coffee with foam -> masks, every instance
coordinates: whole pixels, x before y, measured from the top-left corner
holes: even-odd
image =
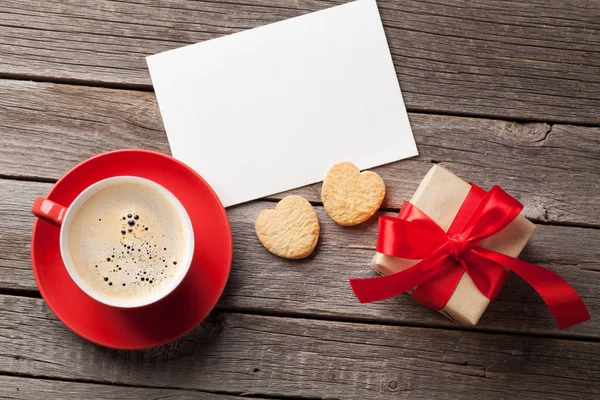
[[[117,181],[93,190],[78,209],[73,210],[68,226],[65,248],[76,274],[87,290],[115,303],[125,306],[149,303],[162,293],[170,291],[175,280],[180,279],[183,268],[187,269],[189,262],[189,235],[181,214],[171,199],[155,187],[137,180]]]

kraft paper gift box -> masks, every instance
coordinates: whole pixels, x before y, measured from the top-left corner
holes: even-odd
[[[471,187],[470,185],[440,165],[434,165],[424,178],[410,201],[439,225],[443,230],[447,231],[459,210]],[[456,322],[467,325],[476,325],[490,302],[477,288],[467,273],[465,272],[447,304],[440,312]],[[520,215],[501,231],[494,235],[481,241],[480,246],[516,258],[522,251],[535,229],[535,225],[524,217]],[[410,267],[420,261],[387,256],[378,252],[374,257],[370,266],[376,271],[384,275],[400,271]]]

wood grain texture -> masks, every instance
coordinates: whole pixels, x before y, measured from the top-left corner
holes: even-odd
[[[155,400],[161,399],[176,400],[239,400],[240,397],[185,390],[152,388],[133,387],[92,383],[87,383],[28,378],[11,376],[0,376],[0,399],[23,400],[41,399],[82,400]]]
[[[379,0],[378,4],[398,77],[409,109],[460,114],[596,124],[600,122],[600,43],[598,37],[600,10],[597,3],[585,0],[553,1],[532,0],[522,1],[483,0],[475,3],[458,0],[403,1]],[[93,84],[147,87],[151,85],[144,58],[151,54],[245,30],[340,4],[347,1],[290,0],[172,1],[157,1],[5,0],[0,6],[0,75],[87,82]]]
[[[383,207],[398,209],[404,200],[410,197],[433,162],[440,162],[461,177],[487,188],[497,183],[525,204],[525,215],[536,220],[573,224],[600,226],[600,181],[597,174],[600,161],[600,128],[538,123],[519,123],[496,120],[417,114],[409,114],[420,153],[418,157],[374,169],[384,178],[388,192]],[[18,177],[41,180],[56,180],[80,161],[102,152],[122,148],[140,148],[169,153],[169,148],[153,93],[20,81],[0,80],[0,170],[0,176]],[[320,183],[293,191],[314,202],[320,202]]]
[[[320,241],[314,254],[305,260],[284,260],[273,255],[263,248],[256,236],[254,222],[261,209],[275,207],[271,202],[259,201],[231,208],[228,213],[234,238],[234,258],[229,281],[219,305],[219,309],[312,317],[375,321],[397,324],[456,327],[450,320],[416,303],[409,296],[400,296],[383,302],[361,305],[352,294],[347,278],[374,276],[368,265],[374,253],[377,232],[376,217],[356,227],[340,227],[327,216],[322,207],[316,207],[321,228]],[[600,229],[538,225],[537,230],[523,254],[525,260],[546,266],[562,275],[580,294],[593,316],[600,313],[600,282],[597,278],[600,271]],[[34,198],[45,194],[52,185],[47,183],[0,180],[0,207],[10,218],[0,218],[0,289],[19,290],[37,290],[30,267],[29,246],[33,217],[28,210]],[[596,319],[564,331],[558,331],[550,313],[534,291],[518,277],[511,275],[504,289],[488,309],[476,329],[484,330],[538,333],[566,336],[600,338],[600,322]]]
[[[369,305],[359,305],[349,289],[347,277],[374,276],[368,267],[376,239],[376,218],[354,228],[340,228],[317,206],[322,232],[316,254],[303,261],[280,260],[261,247],[253,228],[259,210],[275,206],[270,201],[258,201],[228,209],[236,249],[230,280],[215,312],[198,328],[180,340],[155,349],[137,352],[113,351],[84,341],[61,324],[37,295],[28,257],[32,220],[29,210],[34,198],[48,193],[52,183],[77,163],[93,155],[118,148],[141,148],[170,153],[144,59],[146,55],[237,32],[339,4],[347,0],[118,1],[114,0],[6,0],[0,3],[0,77],[60,82],[53,83],[0,80],[0,178],[0,201],[0,357],[0,398],[120,399],[125,398],[227,400],[248,396],[253,398],[444,399],[464,398],[593,399],[600,397],[600,289],[600,194],[600,129],[564,123],[600,125],[600,5],[586,0],[477,1],[437,0],[377,1],[407,107],[421,156],[375,169],[385,180],[389,191],[383,208],[396,209],[410,196],[432,163],[441,163],[460,176],[487,188],[498,183],[525,204],[525,215],[537,221],[569,226],[540,225],[521,257],[558,272],[574,286],[590,309],[593,320],[561,332],[534,291],[513,274],[476,328],[462,328],[404,296]],[[320,184],[291,191],[320,204]],[[122,89],[72,86],[68,82]],[[476,119],[438,114],[501,118]],[[518,124],[509,120],[545,121]]]
[[[3,145],[0,153],[3,160],[0,174],[26,178],[57,179],[76,164],[84,159],[105,151],[126,148],[141,148],[169,153],[169,148],[154,96],[150,93],[123,90],[115,91],[65,85],[4,80],[0,80],[0,136]]]
[[[133,352],[111,350],[94,345],[79,338],[54,319],[42,300],[0,295],[0,371],[15,374],[40,375],[65,379],[82,379],[128,385],[160,386],[182,389],[192,389],[232,394],[306,397],[310,398],[383,399],[406,397],[413,399],[504,399],[508,397],[533,399],[596,398],[600,395],[599,367],[600,363],[600,343],[432,329],[398,327],[220,313],[214,314],[197,329],[180,340],[156,349]]]

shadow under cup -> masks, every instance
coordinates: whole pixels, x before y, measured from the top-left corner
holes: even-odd
[[[68,273],[81,290],[97,301],[112,307],[127,308],[143,307],[161,300],[176,289],[188,273],[194,252],[194,235],[191,221],[185,209],[176,197],[162,186],[148,179],[130,176],[117,176],[97,182],[81,192],[68,208],[62,219],[60,235],[60,252]],[[175,262],[160,251],[167,241],[171,249],[176,249]],[[135,202],[144,205],[144,215],[135,215]],[[169,220],[157,223],[160,219],[155,216],[162,216]],[[147,219],[148,213],[157,214]],[[148,232],[148,220],[152,221]],[[173,229],[160,229],[168,226]],[[164,266],[165,270],[158,272]]]

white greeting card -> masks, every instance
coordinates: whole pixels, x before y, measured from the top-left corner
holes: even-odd
[[[350,3],[208,41],[150,56],[147,61],[173,156],[195,169],[216,191],[224,205],[228,206],[320,181],[335,162],[351,161],[362,170],[418,154],[376,4],[373,0],[359,0]]]

